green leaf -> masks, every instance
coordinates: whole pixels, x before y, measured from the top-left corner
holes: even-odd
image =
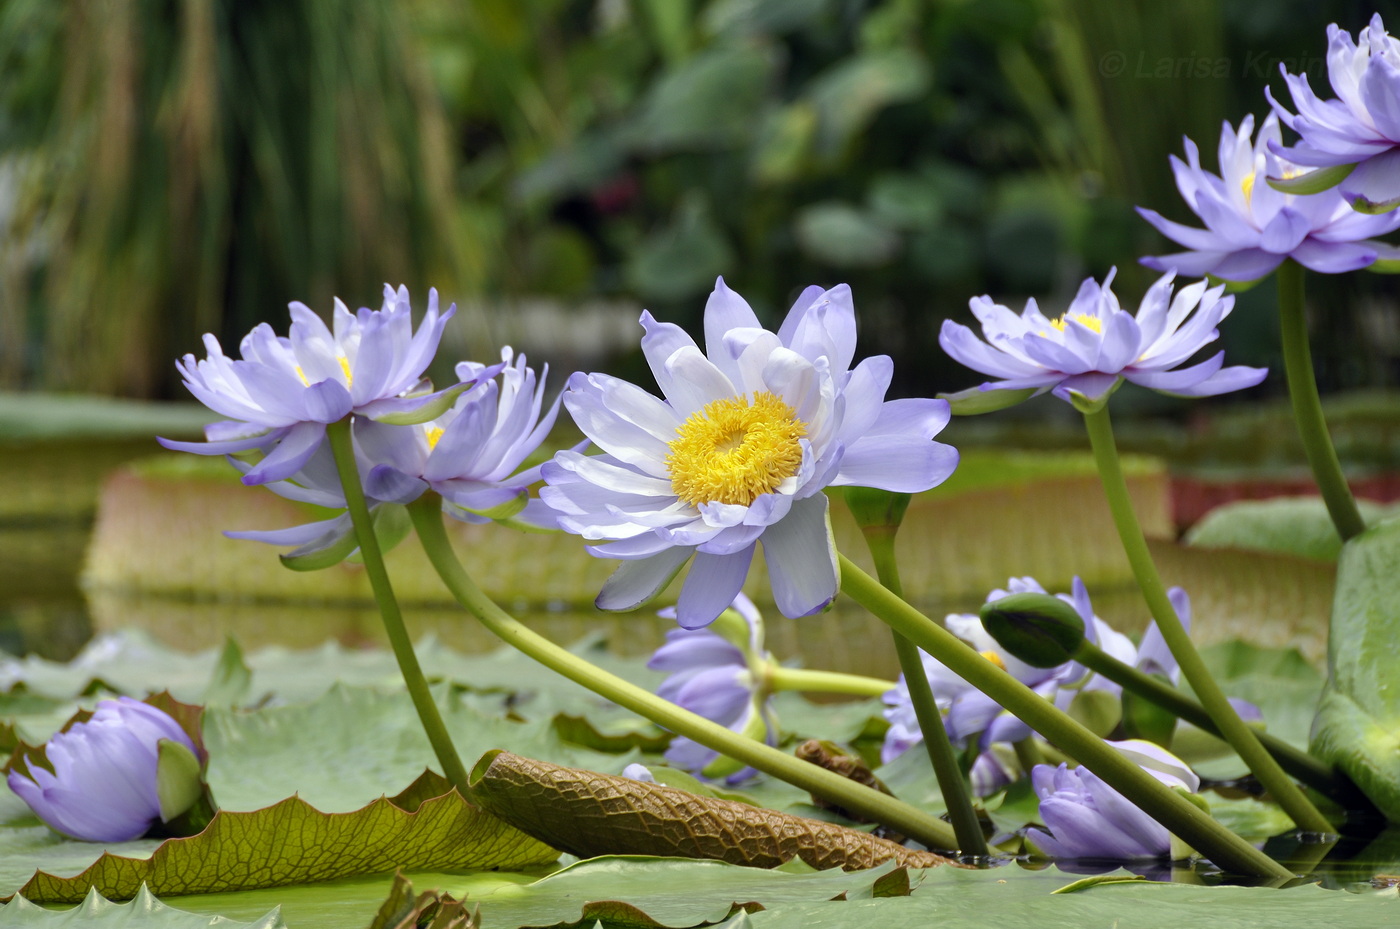
[[[837,157],[857,135],[886,107],[918,98],[926,89],[932,77],[928,60],[911,47],[895,47],[860,52],[843,60],[811,81],[807,96],[820,115],[820,126],[817,139],[820,152],[827,157]]]
[[[1391,821],[1400,821],[1400,665],[1395,658],[1396,643],[1400,640],[1400,527],[1400,519],[1391,518],[1345,543],[1338,565],[1337,593],[1332,618],[1329,663],[1330,674],[1313,730],[1313,753],[1347,773]]]
[[[633,124],[626,130],[626,137],[634,150],[650,153],[711,150],[736,145],[751,137],[779,61],[776,48],[760,44],[727,45],[717,44],[687,59],[652,84]]]
[[[396,874],[389,896],[382,905],[369,925],[369,929],[462,929],[475,929],[480,923],[476,909],[470,911],[460,902],[434,891],[427,891],[414,896],[412,885],[401,872]]]
[[[603,920],[605,925],[648,929],[652,927],[687,927],[717,922],[738,911],[762,909],[803,902],[842,899],[872,899],[909,893],[908,873],[890,863],[866,870],[847,873],[835,870],[799,874],[763,869],[747,868],[723,862],[625,856],[608,856],[582,861],[524,887],[503,887],[493,893],[470,894],[466,902],[480,904],[485,925],[503,927],[590,924],[592,920]]]
[[[166,906],[143,885],[132,900],[125,903],[116,903],[105,898],[94,890],[87,895],[79,907],[57,912],[37,905],[23,898],[17,898],[0,910],[0,926],[4,929],[41,929],[79,925],[97,927],[126,927],[139,926],[143,929],[205,929],[212,926],[221,929],[287,929],[277,908],[255,922],[236,922],[220,917],[203,916]]]
[[[411,783],[426,767],[436,767],[436,760],[406,691],[383,692],[337,685],[314,703],[242,712],[211,706],[204,716],[204,741],[210,757],[206,778],[222,810],[254,811],[296,794],[322,812],[344,812],[357,809],[384,793],[385,787]],[[521,723],[485,716],[440,685],[433,690],[445,724],[462,758],[471,759],[501,744],[557,761],[617,772],[631,760],[628,756],[601,754],[561,742],[547,719]]]
[[[885,225],[871,213],[841,201],[822,201],[803,208],[794,219],[794,231],[799,245],[812,258],[839,268],[859,268],[878,267],[894,260],[900,246],[900,235]]]
[[[866,927],[885,929],[987,929],[991,927],[1024,926],[1040,929],[1084,929],[1088,927],[1142,927],[1209,926],[1213,929],[1313,929],[1320,925],[1345,926],[1349,929],[1390,929],[1400,913],[1400,901],[1395,890],[1358,894],[1324,890],[1314,883],[1284,890],[1259,887],[1209,886],[1144,881],[1121,872],[1079,887],[1076,893],[1057,894],[1052,891],[1078,877],[1052,868],[1035,873],[1011,867],[982,870],[942,868],[926,873],[909,898],[775,904],[720,924],[721,929],[800,929]]]
[[[486,808],[527,833],[582,858],[600,854],[640,854],[722,859],[730,863],[774,867],[796,856],[816,868],[865,868],[887,860],[911,867],[933,867],[948,860],[931,853],[915,851],[856,830],[739,803],[694,795],[678,789],[556,765],[496,750],[480,758],[471,774],[475,798]]]
[[[1320,560],[1335,561],[1341,550],[1342,540],[1338,535],[1322,500],[1316,497],[1283,497],[1260,501],[1237,501],[1212,509],[1184,537],[1188,545],[1207,548],[1230,548],[1284,553]],[[1381,518],[1390,509],[1364,500],[1358,502],[1363,518],[1369,524]]]
[[[44,902],[78,902],[92,887],[110,898],[127,899],[136,895],[143,883],[160,895],[216,892],[320,881],[354,874],[374,874],[399,867],[423,869],[520,868],[545,863],[557,857],[554,851],[450,793],[423,803],[410,813],[382,797],[362,809],[346,814],[326,814],[294,796],[254,813],[219,812],[204,831],[193,837],[167,840],[146,857],[130,857],[105,851],[90,866],[69,878],[38,870],[18,891],[28,900]]]

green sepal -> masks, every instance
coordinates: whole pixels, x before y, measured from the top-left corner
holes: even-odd
[[[1333,188],[1353,172],[1356,166],[1354,163],[1320,168],[1288,178],[1267,177],[1266,181],[1270,187],[1283,193],[1298,195],[1309,195],[1319,193]]]
[[[1174,834],[1170,835],[1170,856],[1172,860],[1180,860],[1187,859],[1197,856],[1197,851]],[[1210,805],[1206,798],[1198,794],[1193,793],[1180,786],[1175,786],[1171,789],[1208,815],[1210,814]]]
[[[348,560],[360,564],[358,536],[352,530],[326,548],[300,555],[293,553],[280,555],[279,559],[285,567],[297,571],[314,571],[328,568]],[[407,536],[411,526],[404,507],[394,504],[380,504],[372,512],[372,520],[383,552],[390,550]]]
[[[1017,405],[1029,399],[1038,392],[1036,388],[1016,389],[993,389],[983,390],[977,387],[951,393],[940,393],[935,396],[949,402],[952,415],[959,416],[977,415],[994,412]]]
[[[980,615],[984,628],[1008,654],[1034,667],[1053,668],[1070,661],[1084,640],[1085,623],[1073,606],[1054,596],[1035,593],[1017,593],[983,605]]]
[[[1121,701],[1117,695],[1102,689],[1082,690],[1075,694],[1066,712],[1072,718],[1101,738],[1105,738],[1117,728],[1122,719]]]
[[[1124,383],[1124,379],[1120,376],[1113,385],[1097,398],[1092,399],[1080,392],[1072,389],[1068,391],[1072,405],[1081,413],[1087,415],[1099,412],[1106,407],[1111,397]]]
[[[195,753],[182,743],[169,739],[160,739],[158,743],[157,794],[162,822],[167,823],[190,810],[205,791],[201,776],[201,764]]]
[[[474,385],[471,383],[463,383],[443,391],[440,395],[411,411],[386,414],[373,418],[377,422],[393,425],[412,425],[425,423],[434,420],[451,408],[461,394]]]
[[[387,553],[407,538],[412,530],[412,524],[405,507],[394,504],[381,504],[374,511],[372,515],[375,534],[379,542],[381,553]],[[345,560],[354,564],[363,564],[362,554],[356,549]]]
[[[1122,725],[1126,738],[1146,740],[1170,749],[1172,739],[1175,733],[1177,718],[1172,712],[1124,688],[1121,698]],[[1152,675],[1163,682],[1171,683],[1164,675]]]
[[[842,489],[846,504],[860,529],[898,529],[903,519],[913,495],[906,493],[899,493],[868,487],[847,486]]]

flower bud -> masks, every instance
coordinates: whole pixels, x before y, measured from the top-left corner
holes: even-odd
[[[195,761],[193,772],[197,784],[199,748],[176,720],[161,709],[128,697],[101,701],[90,718],[54,735],[43,748],[12,759],[7,784],[50,828],[76,839],[99,842],[121,842],[138,838],[156,825],[187,811],[172,808],[203,795],[202,785],[190,789],[191,761]],[[160,772],[162,753],[168,757],[163,781]]]
[[[1085,637],[1085,621],[1072,605],[1052,595],[1028,592],[1010,594],[988,603],[981,608],[980,617],[984,628],[1008,654],[1033,667],[1053,668],[1072,660]]]
[[[901,524],[912,496],[907,493],[897,493],[870,487],[847,486],[843,488],[845,500],[858,526],[864,531],[871,529],[897,529]]]

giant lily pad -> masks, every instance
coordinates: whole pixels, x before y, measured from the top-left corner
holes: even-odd
[[[79,907],[56,912],[18,897],[0,910],[0,926],[4,929],[55,929],[79,925],[96,929],[138,926],[148,929],[278,929],[287,929],[278,910],[274,909],[254,923],[236,922],[220,917],[203,916],[170,907],[161,902],[144,885],[133,899],[125,903],[112,902],[94,891],[90,892]]]

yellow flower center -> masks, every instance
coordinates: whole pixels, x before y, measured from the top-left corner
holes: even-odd
[[[445,430],[441,427],[429,425],[425,427],[425,434],[430,450],[435,448],[438,442],[444,433]]]
[[[1256,173],[1252,172],[1244,178],[1241,184],[1242,189],[1246,203],[1252,203],[1252,194],[1256,181]]]
[[[1059,331],[1063,332],[1067,325],[1067,319],[1073,319],[1096,333],[1102,333],[1102,322],[1098,317],[1084,313],[1078,313],[1070,314],[1066,313],[1050,322],[1052,326]]]
[[[677,438],[669,444],[670,454],[667,459],[674,493],[687,504],[716,503],[750,505],[758,496],[775,491],[783,481],[795,475],[802,462],[802,449],[799,440],[807,434],[807,427],[789,406],[770,391],[756,392],[751,401],[741,396],[714,401],[689,417],[677,430]]]
[[[337,356],[338,361],[345,376],[346,387],[350,387],[353,381],[353,377],[348,359],[342,356]],[[310,382],[301,366],[297,365],[294,370],[296,374],[305,386],[310,386]]]
[[[1001,670],[1005,671],[1006,667],[1005,663],[1001,656],[994,650],[987,650],[980,653],[986,659]]]

